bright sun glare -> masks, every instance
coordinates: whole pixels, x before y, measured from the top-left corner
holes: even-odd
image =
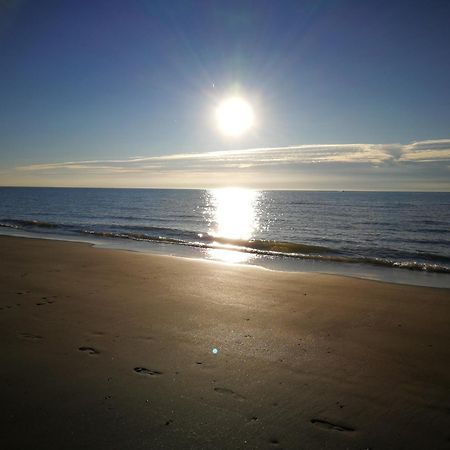
[[[225,134],[231,136],[240,136],[254,125],[255,119],[253,109],[249,102],[240,97],[232,97],[224,100],[220,103],[216,111],[216,118],[219,129]]]
[[[208,256],[213,259],[229,263],[240,263],[250,260],[253,256],[252,254],[238,251],[233,251],[233,240],[247,240],[251,239],[258,228],[258,200],[261,194],[257,191],[248,189],[232,188],[222,188],[209,191],[209,196],[210,208],[208,212],[210,227],[209,235],[219,239],[215,244],[221,246],[218,248],[208,248]],[[231,244],[225,244],[227,239]]]

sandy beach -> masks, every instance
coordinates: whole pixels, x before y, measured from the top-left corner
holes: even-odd
[[[329,275],[280,272],[194,260],[96,248],[81,243],[7,237],[0,237],[1,272],[0,311],[1,356],[0,375],[2,394],[0,449],[341,449],[450,449],[450,290],[405,286]]]

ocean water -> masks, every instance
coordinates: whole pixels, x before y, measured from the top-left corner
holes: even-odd
[[[258,191],[241,189],[193,190],[30,188],[0,188],[0,233],[85,241],[111,247],[203,258],[231,263],[254,264],[276,269],[336,273],[411,284],[450,287],[450,193],[345,192],[293,191]]]

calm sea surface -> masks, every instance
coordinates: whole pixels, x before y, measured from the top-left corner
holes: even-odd
[[[195,190],[27,188],[0,188],[0,233],[8,234],[82,240],[106,246],[205,258],[233,263],[255,264],[278,269],[338,273],[405,283],[450,287],[450,193],[319,192],[315,191],[256,191],[241,189]]]

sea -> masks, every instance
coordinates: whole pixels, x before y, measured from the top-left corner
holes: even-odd
[[[255,265],[275,270],[329,273],[406,284],[450,288],[450,193],[430,192],[346,192],[259,190],[228,188],[207,190],[165,189],[39,188],[1,187],[0,192],[0,234],[88,242],[97,246],[219,261],[223,263]]]

